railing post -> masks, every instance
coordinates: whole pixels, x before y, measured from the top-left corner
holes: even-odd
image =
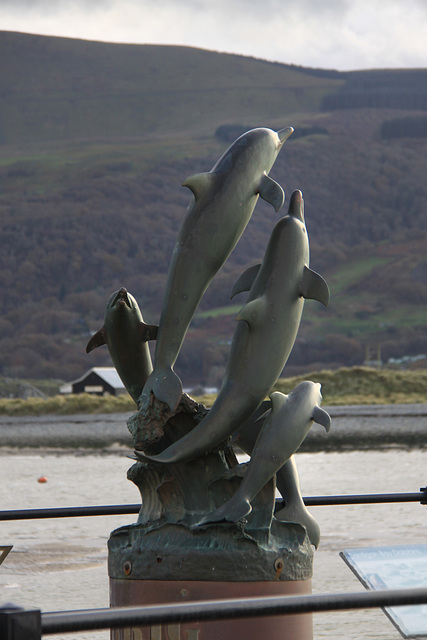
[[[0,636],[1,640],[41,640],[41,614],[40,610],[27,610],[9,603],[0,607]]]

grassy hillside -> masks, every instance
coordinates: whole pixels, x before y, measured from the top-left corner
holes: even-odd
[[[221,124],[238,116],[241,123],[264,122],[288,113],[318,109],[325,95],[338,88],[344,82],[337,73],[332,78],[301,73],[296,68],[238,56],[176,46],[110,44],[5,32],[0,32],[0,54],[2,61],[0,73],[2,122],[0,140],[4,143],[57,140],[132,137],[156,133],[163,136],[185,131],[192,135],[213,132]]]
[[[427,371],[395,371],[385,370],[381,371],[366,367],[356,367],[305,373],[304,375],[280,380],[274,389],[288,394],[299,382],[309,379],[322,384],[323,405],[349,405],[427,403]],[[19,399],[0,399],[0,415],[16,416],[45,415],[68,415],[86,413],[115,413],[136,411],[136,406],[130,396],[110,397],[96,397],[84,394],[69,396],[55,396],[44,399],[39,398]],[[197,400],[209,407],[213,404],[216,395],[197,396]]]
[[[170,254],[192,194],[180,186],[188,175],[210,169],[229,144],[223,137],[224,126],[242,130],[255,126],[294,126],[296,135],[287,141],[271,173],[289,195],[296,187],[304,192],[307,227],[311,244],[311,266],[328,280],[332,298],[327,312],[312,300],[306,303],[301,326],[285,375],[307,370],[362,364],[367,347],[381,347],[383,359],[427,352],[425,305],[427,301],[427,264],[425,253],[427,234],[426,139],[416,135],[424,107],[417,97],[424,71],[388,72],[372,77],[301,68],[184,47],[118,45],[0,32],[0,276],[0,322],[1,374],[9,377],[74,379],[92,366],[111,364],[105,347],[86,355],[85,346],[91,334],[101,327],[106,300],[113,291],[124,285],[137,297],[146,322],[158,322]],[[186,387],[200,382],[211,386],[221,381],[234,328],[236,310],[245,300],[241,294],[230,308],[229,289],[243,270],[261,259],[277,217],[271,207],[260,201],[238,246],[209,289],[187,337],[176,367]],[[365,99],[358,108],[336,102],[328,108],[327,96],[348,95],[355,88]],[[404,119],[416,126],[398,127],[404,138],[383,135]],[[388,95],[387,104],[373,100],[377,92]],[[396,99],[405,87],[406,105]]]

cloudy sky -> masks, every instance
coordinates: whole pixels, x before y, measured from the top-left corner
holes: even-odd
[[[297,65],[344,70],[376,68],[427,67],[427,0],[0,0],[0,30],[7,30],[114,42],[188,45],[213,50],[240,54]]]

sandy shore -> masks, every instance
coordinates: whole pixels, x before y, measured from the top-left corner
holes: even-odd
[[[332,427],[330,433],[326,434],[323,428],[316,424],[311,429],[301,449],[305,451],[332,450],[343,448],[363,449],[368,448],[381,448],[393,446],[427,447],[427,404],[416,404],[412,405],[374,405],[325,407],[332,417]],[[133,450],[133,443],[125,422],[132,414],[121,414],[21,417],[0,416],[0,448],[9,448],[30,449],[35,448],[88,450],[104,450],[121,452],[125,449]]]

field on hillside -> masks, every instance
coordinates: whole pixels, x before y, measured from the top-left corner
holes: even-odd
[[[300,381],[307,380],[322,383],[323,405],[405,404],[427,403],[427,370],[407,371],[377,370],[366,367],[357,367],[353,368],[344,368],[336,371],[324,370],[316,372],[309,372],[302,376],[279,379],[273,390],[288,394]],[[128,395],[116,397],[100,397],[87,394],[64,396],[55,395],[45,399],[38,398],[20,399],[0,399],[0,415],[13,416],[90,414],[133,412],[137,410],[135,403]],[[208,407],[212,406],[216,396],[212,394],[200,396],[190,393],[195,399]]]
[[[368,349],[381,350],[382,360],[427,353],[427,335],[424,309],[427,302],[427,263],[425,252],[427,237],[427,138],[423,135],[425,118],[425,70],[349,74],[302,68],[183,47],[113,45],[0,32],[2,129],[0,133],[0,346],[2,353],[0,376],[75,379],[91,367],[111,364],[106,346],[86,355],[86,342],[102,325],[106,301],[112,292],[124,286],[137,298],[146,322],[157,325],[171,253],[192,194],[180,185],[189,175],[210,170],[237,133],[255,126],[281,127],[292,124],[296,132],[285,144],[271,172],[289,197],[294,189],[302,189],[305,201],[305,214],[311,249],[310,266],[327,280],[332,295],[328,310],[312,300],[306,302],[297,341],[285,370],[287,377],[306,370],[361,365]],[[209,287],[187,335],[176,368],[186,387],[198,384],[213,386],[221,383],[235,326],[236,311],[246,302],[243,294],[230,301],[231,286],[246,268],[261,261],[275,222],[287,212],[287,203],[278,215],[260,198],[253,216],[234,252]]]

